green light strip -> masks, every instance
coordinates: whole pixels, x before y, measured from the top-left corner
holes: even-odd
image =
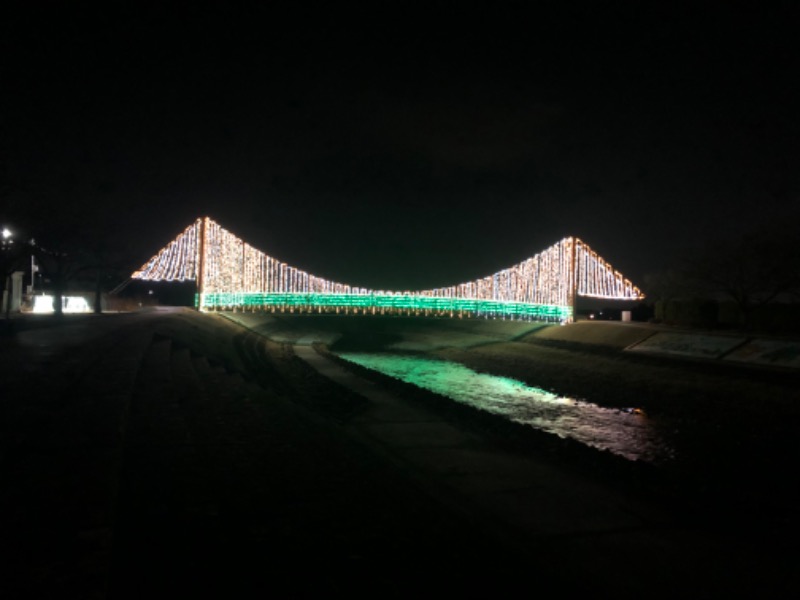
[[[328,311],[338,309],[372,311],[431,311],[437,313],[467,313],[485,317],[507,317],[561,322],[572,319],[572,308],[567,306],[547,305],[472,299],[450,298],[410,295],[350,294],[291,293],[214,293],[203,295],[202,300],[196,296],[196,304],[200,309],[275,308],[282,310],[292,309]]]

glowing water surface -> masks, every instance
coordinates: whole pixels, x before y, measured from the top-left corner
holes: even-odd
[[[672,453],[658,434],[652,420],[636,409],[609,409],[585,401],[560,396],[538,388],[530,387],[517,380],[476,372],[461,364],[443,360],[398,354],[343,352],[338,355],[346,360],[469,405],[565,438],[570,438],[592,447],[605,450],[632,460],[661,462]]]

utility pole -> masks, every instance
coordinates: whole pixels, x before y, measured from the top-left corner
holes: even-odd
[[[34,295],[35,277],[36,272],[38,271],[38,267],[35,263],[35,259],[34,255],[31,255],[31,280],[30,293],[32,297]]]

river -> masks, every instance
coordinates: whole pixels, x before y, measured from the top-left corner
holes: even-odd
[[[606,450],[630,460],[660,463],[670,459],[672,452],[659,433],[657,424],[641,410],[635,407],[620,409],[599,406],[587,400],[561,396],[546,390],[529,386],[514,379],[476,372],[459,363],[415,355],[383,353],[341,352],[339,356],[348,361],[471,406],[564,438],[569,438],[596,449]]]

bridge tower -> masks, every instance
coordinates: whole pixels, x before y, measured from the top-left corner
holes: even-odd
[[[197,264],[197,288],[198,300],[197,306],[198,311],[202,305],[202,301],[204,293],[205,273],[205,260],[207,237],[206,235],[209,217],[204,217],[200,222],[198,235]]]
[[[578,292],[578,266],[577,243],[577,239],[573,236],[569,237],[570,254],[569,280],[568,299],[568,304],[571,310],[570,322],[574,322],[576,313],[576,303]]]

